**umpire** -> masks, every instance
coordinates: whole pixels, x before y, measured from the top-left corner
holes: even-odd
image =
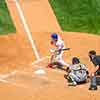
[[[100,76],[100,55],[96,55],[96,51],[94,50],[90,50],[92,51],[89,51],[88,55],[90,59],[91,63],[92,62],[94,66],[95,67],[93,72],[91,76],[91,83],[89,89],[90,90],[97,90],[98,81],[100,77],[98,79],[98,76]]]

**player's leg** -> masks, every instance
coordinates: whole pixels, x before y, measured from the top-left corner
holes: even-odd
[[[76,80],[78,83],[85,82],[87,80],[87,76],[86,72],[80,73],[81,72],[77,72],[76,75]]]
[[[58,60],[58,62],[62,64],[64,66],[69,67],[69,64],[67,63],[62,59]]]
[[[53,68],[53,63],[54,55],[51,55],[51,57],[48,65],[47,68]]]
[[[91,77],[91,81],[90,85],[89,90],[97,90],[97,85],[96,76],[95,75]]]
[[[89,90],[97,90],[98,80],[97,76],[99,76],[100,74],[100,72],[98,71],[92,76],[91,77],[91,81],[90,85]]]
[[[77,84],[76,80],[77,78],[75,74],[73,73],[69,73],[68,78],[70,81],[67,82],[69,82],[68,85],[71,86],[76,86]]]
[[[71,72],[70,74],[69,72],[69,76],[72,80],[72,82],[68,84],[73,86],[76,85],[77,83],[81,83],[86,81],[87,77],[87,75],[86,74],[76,73]]]
[[[63,52],[61,52],[58,56],[57,54],[57,58],[58,62],[64,66],[69,67],[69,64],[64,61],[63,58]]]

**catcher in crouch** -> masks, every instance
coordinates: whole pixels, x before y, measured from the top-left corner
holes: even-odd
[[[50,49],[51,55],[50,63],[48,64],[48,68],[54,68],[54,65],[58,65],[56,66],[60,68],[63,69],[63,65],[64,66],[68,67],[70,65],[65,62],[64,61],[62,57],[65,49],[64,42],[62,38],[57,34],[56,33],[52,33],[51,36],[51,44],[53,47],[53,49]]]
[[[72,60],[72,65],[70,65],[67,69],[68,74],[64,76],[68,81],[69,84],[67,85],[72,86],[76,86],[78,82],[79,83],[86,82],[88,77],[88,71],[85,65],[79,62],[81,61],[76,57],[73,57]]]

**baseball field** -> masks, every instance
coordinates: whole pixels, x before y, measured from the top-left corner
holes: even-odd
[[[98,0],[73,0],[75,1],[71,0],[49,0],[50,3],[52,7],[53,8],[56,15],[59,23],[61,26],[61,27],[64,31],[77,32],[85,32],[95,34],[100,34],[100,28],[99,30],[100,24],[99,25],[100,19],[100,1]]]
[[[11,18],[10,14],[7,8],[7,6],[5,0],[0,0],[0,34],[6,34],[15,32],[16,30],[12,21]]]
[[[72,49],[69,51],[64,53],[64,60],[69,63],[71,63],[71,58],[74,56],[78,56],[84,64],[86,64],[89,69],[93,67],[88,58],[88,51],[92,49],[96,50],[99,55],[100,53],[100,36],[98,35],[89,34],[85,33],[88,32],[88,28],[86,26],[86,31],[82,29],[82,33],[76,29],[74,33],[74,31],[75,27],[73,25],[73,30],[70,31],[62,28],[62,24],[60,24],[59,18],[58,18],[56,13],[49,0],[5,0],[6,4],[6,9],[5,13],[9,12],[9,20],[11,24],[11,32],[10,30],[0,31],[0,33],[7,33],[7,35],[1,35],[0,38],[0,99],[3,100],[66,100],[64,99],[73,100],[99,100],[100,97],[99,92],[100,94],[100,90],[98,87],[98,90],[94,92],[95,91],[90,91],[88,90],[89,86],[89,83],[83,84],[85,85],[80,85],[75,87],[71,87],[67,86],[67,82],[64,78],[64,74],[67,73],[63,71],[58,69],[50,69],[46,68],[47,65],[49,61],[50,54],[49,49],[50,51],[50,33],[52,32],[56,32],[62,36],[65,42],[66,47],[70,47]],[[38,70],[43,70],[44,72],[42,75],[34,73]],[[56,0],[50,0],[54,3],[53,1],[58,1]],[[0,11],[2,9],[0,4]],[[90,31],[90,33],[94,32],[95,31]],[[0,15],[0,21],[1,19],[1,13]],[[96,32],[99,33],[99,30]],[[10,34],[10,33],[14,33],[15,34]],[[0,26],[2,26],[0,22]],[[96,29],[92,27],[94,30]],[[72,0],[67,0],[70,1]],[[82,0],[85,1],[87,0]],[[64,31],[66,30],[67,32]]]

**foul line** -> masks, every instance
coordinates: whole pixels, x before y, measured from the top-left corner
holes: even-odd
[[[31,33],[25,19],[23,12],[19,3],[18,4],[18,0],[14,0],[19,13],[21,19],[24,26],[24,28],[27,34],[29,40],[31,44],[33,50],[38,61],[39,58],[40,60],[39,54],[36,47],[33,39],[32,38]]]
[[[20,85],[16,83],[9,81],[5,80],[1,78],[0,81],[1,82],[8,84],[10,84],[18,87],[25,88],[29,88],[25,86],[20,84]]]

